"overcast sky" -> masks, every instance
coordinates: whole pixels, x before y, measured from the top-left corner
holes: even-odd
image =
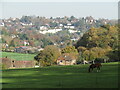
[[[2,18],[17,17],[19,18],[24,15],[34,15],[39,16],[52,17],[56,17],[60,16],[61,17],[65,16],[69,16],[73,15],[77,17],[81,17],[92,16],[97,19],[100,18],[113,19],[117,19],[118,17],[118,4],[117,0],[109,0],[109,3],[108,0],[103,0],[105,1],[101,2],[98,0],[100,2],[94,2],[94,0],[91,0],[91,2],[89,2],[86,0],[83,3],[82,0],[79,2],[74,2],[77,1],[79,0],[73,0],[75,1],[73,2],[70,0],[66,2],[48,2],[48,0],[44,0],[45,2],[39,2],[36,0],[29,0],[29,3],[28,0],[23,0],[26,1],[27,2],[24,2],[21,0],[22,2],[21,2],[18,0],[15,3],[15,0],[2,0],[2,2],[0,4],[0,9],[2,14]],[[42,1],[44,1],[43,0],[39,0]],[[50,0],[53,1],[55,0]]]

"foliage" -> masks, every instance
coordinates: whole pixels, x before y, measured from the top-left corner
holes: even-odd
[[[77,48],[76,50],[74,46],[67,46],[61,50],[61,52],[62,54],[67,53],[69,53],[70,56],[73,56],[77,61],[78,57],[78,53]]]
[[[6,40],[3,38],[1,38],[0,41],[0,43],[6,43]]]
[[[74,53],[78,53],[77,50],[77,48],[76,50],[74,46],[67,46],[61,50],[61,53],[69,53],[73,52]]]
[[[10,43],[10,46],[15,47],[15,41],[13,39]]]
[[[33,58],[39,62],[41,66],[46,66],[55,65],[56,63],[56,59],[57,61],[58,56],[60,56],[60,52],[58,48],[57,47],[53,45],[49,45],[48,47],[47,45],[43,51],[39,51],[41,52]]]
[[[3,69],[7,69],[6,65],[5,65],[1,63],[0,64],[0,69],[5,70]]]
[[[29,36],[26,34],[19,34],[20,39],[23,40],[29,40]]]
[[[120,59],[119,55],[120,51],[119,50],[116,50],[108,52],[107,56],[110,58],[110,61],[120,61]]]
[[[48,45],[53,45],[53,43],[50,39],[46,38],[44,38],[41,40],[43,43],[42,48],[44,48]]]
[[[75,46],[78,50],[83,58],[83,59],[88,60],[93,60],[97,58],[100,58],[107,57],[111,60],[113,59],[118,60],[117,58],[119,57],[117,56],[119,44],[118,43],[118,28],[117,26],[103,25],[105,26],[101,26],[100,28],[92,28],[87,32],[85,33],[81,39],[79,39]],[[116,56],[115,54],[116,51]],[[113,57],[114,56],[116,57]]]

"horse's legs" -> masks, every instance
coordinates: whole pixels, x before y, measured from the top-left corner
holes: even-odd
[[[93,68],[89,68],[89,72],[92,72],[93,70]]]
[[[100,66],[99,68],[99,73],[100,71]]]
[[[91,68],[89,66],[88,72],[91,72]]]
[[[100,72],[100,67],[97,67],[97,72]]]
[[[97,72],[99,72],[98,68],[97,67]]]
[[[93,67],[92,70],[93,72]]]

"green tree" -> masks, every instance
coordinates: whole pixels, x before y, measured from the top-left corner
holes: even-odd
[[[85,60],[84,56],[83,58],[83,53],[86,49],[87,51],[87,48],[81,46],[79,47],[78,48],[79,56],[77,60],[77,62],[81,62]]]
[[[15,47],[16,46],[15,43],[14,39],[10,42],[10,46]]]
[[[54,43],[50,40],[52,39],[44,38],[41,40],[43,43],[42,48],[46,47],[48,45],[53,45]]]
[[[41,67],[42,66],[49,66],[57,64],[56,63],[56,59],[57,61],[58,56],[60,56],[60,51],[58,47],[57,49],[57,47],[53,45],[49,45],[48,47],[47,45],[43,51],[39,51],[41,52],[33,58],[38,61]]]
[[[76,50],[74,46],[67,46],[61,50],[61,53],[73,53],[71,52],[75,53],[78,53],[77,48]]]
[[[78,41],[75,46],[76,46],[76,47],[78,50],[79,52],[79,47],[83,47],[87,48],[87,51],[82,52],[84,53],[84,55],[85,59],[90,60],[98,58],[101,58],[109,56],[108,58],[111,59],[109,58],[114,59],[110,56],[116,55],[113,53],[116,52],[117,54],[119,45],[118,42],[119,42],[118,37],[118,27],[116,26],[105,25],[99,28],[92,28],[87,32],[83,35],[83,37],[79,40]],[[114,58],[116,57],[113,58],[115,59],[118,57]],[[108,53],[109,52],[111,53]],[[109,54],[111,55],[108,55]]]

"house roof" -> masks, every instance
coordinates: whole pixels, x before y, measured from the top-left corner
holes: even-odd
[[[10,60],[12,59],[6,58],[0,58],[0,60],[4,61],[3,60],[5,61]]]
[[[75,59],[75,57],[70,55],[69,53],[64,53],[66,54],[62,54],[60,57],[59,56],[57,60],[71,60]]]
[[[15,47],[18,48],[30,48],[27,46],[18,46],[20,47]]]
[[[65,58],[61,56],[57,58],[59,59],[57,60],[65,60]]]

